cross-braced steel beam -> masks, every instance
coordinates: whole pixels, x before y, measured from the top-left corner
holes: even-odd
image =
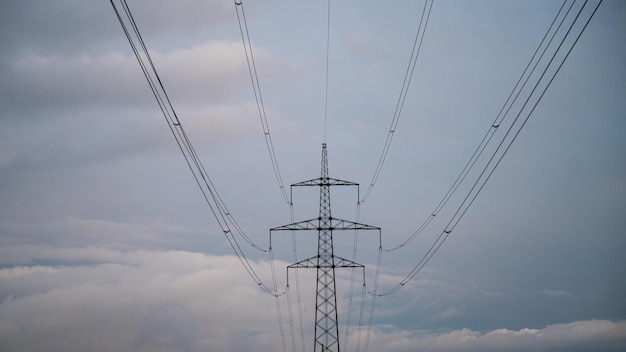
[[[380,228],[341,219],[336,219],[331,216],[330,186],[358,186],[358,183],[328,178],[328,164],[326,144],[324,142],[322,150],[321,177],[294,184],[291,186],[320,186],[320,194],[319,217],[273,228],[270,231],[270,242],[272,231],[318,230],[318,252],[316,256],[303,260],[288,266],[288,269],[309,268],[316,268],[317,272],[314,351],[327,352],[340,352],[335,275],[335,268],[342,267],[365,268],[360,264],[334,255],[333,238],[333,230],[378,230],[380,235]]]

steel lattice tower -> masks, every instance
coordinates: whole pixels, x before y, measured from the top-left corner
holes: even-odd
[[[292,187],[303,186],[320,186],[320,194],[319,217],[312,219],[298,222],[270,229],[270,242],[271,240],[271,231],[318,230],[318,252],[316,256],[303,260],[288,266],[287,268],[317,268],[317,273],[314,351],[328,352],[340,352],[335,276],[335,268],[351,267],[356,268],[365,268],[360,264],[334,255],[333,238],[333,231],[340,230],[380,230],[380,228],[345,220],[333,218],[331,214],[330,191],[331,186],[358,186],[357,183],[330,178],[328,174],[328,164],[326,143],[322,143],[321,177],[291,185]]]

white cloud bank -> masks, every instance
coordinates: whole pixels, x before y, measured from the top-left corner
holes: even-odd
[[[45,350],[86,351],[281,351],[282,347],[273,298],[262,293],[250,280],[233,256],[214,256],[184,251],[123,251],[98,248],[66,248],[61,251],[74,261],[98,257],[98,264],[62,265],[30,265],[0,269],[0,351],[41,351]],[[521,351],[614,351],[626,349],[626,321],[589,320],[518,330],[499,329],[483,333],[467,329],[446,332],[410,331],[384,327],[374,327],[369,345],[370,351]],[[269,272],[268,262],[258,262],[259,272]],[[290,346],[289,329],[285,324],[288,348]],[[54,248],[48,247],[47,252],[55,252]],[[286,263],[276,263],[279,268]]]
[[[372,350],[401,351],[563,351],[622,351],[626,346],[626,321],[615,322],[604,320],[589,320],[562,324],[550,325],[541,329],[526,328],[518,330],[498,329],[483,333],[467,329],[457,330],[445,333],[418,332],[404,331],[389,333],[376,332],[372,338]]]

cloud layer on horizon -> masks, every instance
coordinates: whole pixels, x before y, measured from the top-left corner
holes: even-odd
[[[252,285],[235,257],[210,255],[185,251],[126,251],[91,248],[49,248],[31,249],[31,257],[64,258],[67,263],[59,265],[24,265],[0,269],[0,348],[4,351],[30,350],[35,351],[46,349],[70,351],[196,351],[207,350],[216,351],[281,350],[281,339],[276,335],[278,328],[274,299]],[[406,351],[426,350],[431,351],[527,351],[531,350],[554,351],[616,351],[626,347],[626,321],[588,320],[543,326],[532,326],[517,330],[503,328],[480,332],[467,328],[442,332],[405,329],[390,325],[373,325],[370,333],[369,350]],[[353,325],[348,341],[351,347],[356,343],[358,328]],[[260,262],[255,265],[261,270],[269,270],[269,262]],[[361,334],[361,347],[365,344],[365,329]],[[284,312],[283,324],[287,325],[288,318]],[[286,341],[291,346],[290,335],[286,334]],[[277,262],[279,268],[287,263]],[[90,262],[77,265],[82,260]]]

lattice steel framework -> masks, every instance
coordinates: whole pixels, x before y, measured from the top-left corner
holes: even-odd
[[[335,276],[335,268],[343,267],[364,268],[364,266],[353,261],[334,255],[333,238],[333,231],[340,230],[378,230],[380,239],[380,228],[345,220],[333,218],[331,214],[330,191],[331,186],[358,186],[357,183],[330,178],[328,174],[328,164],[326,143],[322,143],[321,177],[293,184],[292,187],[305,186],[320,186],[320,202],[318,218],[306,220],[270,229],[270,242],[272,231],[318,230],[318,255],[287,266],[288,269],[309,268],[316,268],[317,272],[314,351],[329,352],[340,352]]]

